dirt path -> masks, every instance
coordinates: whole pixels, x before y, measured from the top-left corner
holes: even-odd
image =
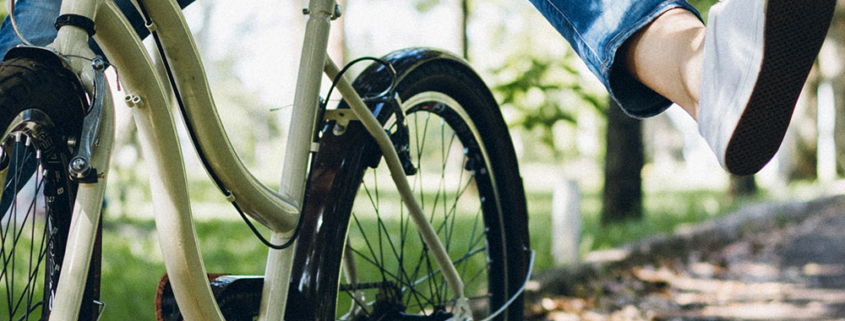
[[[818,207],[795,221],[784,220],[776,222],[775,227],[746,232],[728,244],[711,250],[690,252],[673,258],[657,259],[641,264],[606,270],[582,283],[571,282],[564,293],[539,292],[529,296],[530,320],[845,320],[845,203],[835,198],[828,206]]]

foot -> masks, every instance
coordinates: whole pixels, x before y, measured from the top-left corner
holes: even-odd
[[[780,146],[789,123],[797,100],[826,34],[833,14],[835,0],[724,0],[710,8],[704,47],[704,61],[698,114],[699,130],[716,154],[723,167],[732,174],[743,175],[754,174],[770,161]]]

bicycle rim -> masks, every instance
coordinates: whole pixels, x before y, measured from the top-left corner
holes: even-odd
[[[412,156],[419,172],[409,179],[421,206],[442,242],[464,283],[465,293],[479,316],[489,313],[490,289],[487,281],[506,279],[500,229],[503,228],[496,202],[483,202],[482,200],[497,198],[497,192],[489,174],[485,156],[464,110],[456,101],[439,92],[423,92],[411,98],[407,118],[410,131]],[[394,190],[386,165],[366,171],[353,208],[346,252],[345,270],[355,269],[357,281],[353,281],[348,271],[340,288],[338,310],[346,306],[351,310],[340,319],[350,319],[354,316],[367,316],[373,319],[385,316],[397,318],[401,315],[448,316],[454,309],[456,297],[444,279],[429,250],[423,243],[403,204]]]
[[[14,126],[4,142],[4,153],[8,159],[9,165],[5,175],[2,201],[0,201],[0,208],[3,212],[0,222],[0,238],[3,244],[0,253],[4,269],[0,273],[0,282],[6,287],[4,305],[11,320],[38,320],[42,314],[47,314],[50,299],[58,278],[58,269],[64,250],[61,244],[66,238],[69,215],[59,215],[57,208],[67,204],[56,204],[56,195],[45,195],[45,190],[60,191],[67,194],[67,188],[53,188],[59,183],[48,178],[54,177],[57,172],[47,164],[44,153],[37,146],[40,142],[36,139],[45,133],[27,130],[27,123],[41,128],[40,124],[22,121]]]
[[[399,82],[396,91],[400,94],[410,131],[410,160],[419,171],[408,178],[414,193],[448,253],[465,285],[465,295],[470,298],[474,319],[481,320],[513,298],[513,304],[495,320],[519,320],[522,316],[522,299],[515,295],[525,280],[528,253],[527,222],[522,186],[510,138],[497,106],[483,82],[466,66],[448,58],[414,65],[407,60],[397,61]],[[319,152],[312,162],[302,228],[293,269],[289,302],[298,307],[287,309],[286,319],[331,320],[443,320],[452,316],[456,297],[444,280],[428,249],[424,246],[381,161],[380,151],[360,123],[350,123],[348,127],[338,127],[332,121],[324,128]],[[391,113],[375,112],[393,133]],[[412,60],[420,57],[412,49],[406,57]],[[360,89],[373,86],[369,81],[362,81]]]

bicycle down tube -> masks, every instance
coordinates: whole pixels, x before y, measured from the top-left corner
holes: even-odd
[[[335,13],[335,2],[331,0],[311,0],[308,9],[309,15],[296,90],[293,117],[284,165],[280,192],[276,193],[257,181],[245,168],[235,154],[218,118],[197,50],[179,7],[170,0],[144,0],[140,3],[150,15],[148,28],[160,36],[162,46],[171,65],[176,86],[183,94],[186,121],[197,133],[197,147],[208,160],[211,171],[217,174],[228,200],[235,202],[249,215],[271,228],[273,243],[281,243],[291,236],[301,208],[309,154],[313,151],[312,138],[316,121],[321,77],[324,69],[336,72],[336,66],[327,60],[326,51],[330,21]],[[128,100],[139,102],[133,110],[144,155],[152,174],[150,183],[165,264],[178,302],[191,302],[179,306],[186,320],[223,320],[209,287],[192,222],[184,168],[174,122],[162,84],[146,51],[117,7],[111,1],[87,0],[65,0],[61,12],[86,16],[96,21],[98,32],[95,36],[110,61],[119,69],[130,71],[120,75]],[[269,250],[259,320],[279,320],[283,317],[290,276],[292,247],[286,250]],[[78,313],[79,299],[74,287],[84,283],[85,270],[70,269],[78,264],[87,264],[90,251],[85,255],[87,245],[79,247],[80,255],[69,255],[63,267],[56,310],[50,320],[71,320]],[[371,125],[367,129],[379,141],[391,168],[398,166],[395,150],[378,124],[346,81],[342,79],[339,89],[362,121]],[[96,226],[96,215],[102,202],[103,178],[88,197],[80,186],[77,209],[85,209],[90,224],[78,232],[72,228],[71,239],[91,239]],[[54,45],[62,53],[90,57],[85,35],[74,27],[63,27]],[[444,253],[436,260],[456,293],[461,294],[461,286],[453,265]],[[420,213],[404,175],[394,175],[398,188],[413,212]],[[101,142],[111,142],[113,131],[107,124],[100,132]],[[97,150],[107,169],[110,144]],[[426,243],[436,252],[443,247],[436,239],[427,237]],[[84,59],[72,59],[76,73],[85,70]],[[424,235],[431,225],[414,217]],[[91,83],[89,70],[82,77],[86,84]],[[109,103],[104,110],[113,108]],[[107,112],[104,119],[111,117]]]
[[[192,224],[185,177],[185,172],[174,124],[161,83],[144,48],[114,4],[108,1],[99,8],[96,21],[101,30],[95,37],[102,45],[106,55],[115,66],[133,71],[122,75],[121,79],[128,97],[138,98],[133,114],[139,129],[139,136],[150,171],[159,174],[151,176],[151,186],[156,214],[156,225],[160,232],[160,240],[168,274],[174,285],[174,291],[178,301],[192,304],[181,304],[183,316],[190,320],[219,320],[223,319],[211,292],[198,248],[195,231]],[[75,292],[84,281],[86,269],[68,270],[69,265],[66,261],[57,297],[76,299],[60,300],[56,305],[57,309],[51,316],[51,320],[75,320],[79,305],[79,298]],[[170,20],[159,17],[156,23],[174,31],[173,20],[187,33],[177,7],[173,8],[169,1],[150,1],[151,7],[171,12]],[[61,32],[56,44],[81,43],[87,45],[85,39],[66,40]],[[94,227],[88,231],[72,234],[71,238],[92,239]],[[86,197],[80,192],[79,202],[102,204],[102,198],[92,201],[93,197]],[[82,264],[87,264],[89,255],[68,255]],[[94,5],[93,1],[74,1],[69,7],[81,7],[85,4]],[[267,265],[272,271],[287,268],[284,264]],[[278,206],[284,210],[276,213],[291,213],[290,206]],[[109,136],[113,131],[102,130],[100,136]],[[268,317],[280,319],[282,314],[275,314]],[[62,52],[76,52],[57,47]],[[271,271],[268,276],[280,273]],[[187,102],[194,105],[198,102]]]

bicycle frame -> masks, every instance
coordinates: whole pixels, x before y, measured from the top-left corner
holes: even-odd
[[[205,157],[210,171],[216,174],[227,200],[235,203],[247,214],[270,228],[272,232],[271,242],[278,244],[288,240],[293,234],[302,206],[310,154],[320,147],[312,141],[317,120],[320,83],[324,72],[333,79],[340,70],[326,55],[331,20],[339,13],[334,0],[311,0],[306,12],[308,17],[280,190],[277,194],[256,180],[238,159],[219,120],[196,46],[177,4],[171,0],[142,0],[151,20],[147,27],[158,34],[184,105],[187,124],[196,132],[198,152]],[[94,20],[97,27],[95,38],[112,64],[121,71],[120,79],[138,129],[140,143],[151,174],[150,180],[157,227],[166,268],[181,312],[186,320],[224,320],[211,291],[197,243],[197,236],[193,226],[182,155],[167,94],[146,50],[114,3],[100,0],[64,0],[61,13],[81,15]],[[100,213],[114,135],[114,123],[111,97],[107,96],[91,164],[94,168],[103,169],[98,182],[80,184],[65,260],[50,320],[75,320],[82,299],[77,290],[84,287]],[[336,87],[381,148],[401,196],[454,293],[459,294],[457,318],[469,317],[468,302],[463,296],[463,286],[453,265],[413,195],[395,150],[389,138],[347,79],[341,78]],[[284,316],[292,264],[293,246],[285,250],[269,250],[259,320],[281,320]],[[86,61],[94,56],[87,44],[88,34],[76,26],[64,26],[51,47],[69,59],[71,67],[90,91],[96,77]]]

